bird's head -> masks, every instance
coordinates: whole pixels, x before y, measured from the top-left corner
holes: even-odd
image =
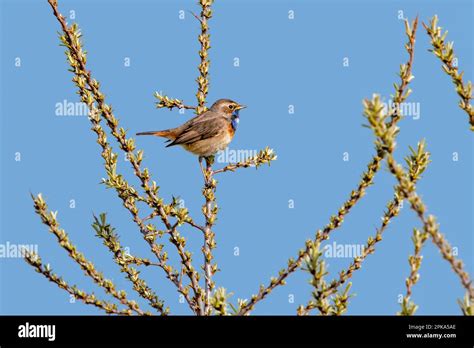
[[[210,109],[211,111],[220,113],[230,118],[235,117],[239,118],[239,111],[247,106],[243,105],[229,99],[219,99],[212,105]]]

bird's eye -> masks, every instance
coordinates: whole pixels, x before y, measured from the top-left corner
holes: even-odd
[[[230,110],[234,110],[235,106],[234,104],[230,104],[229,107]]]

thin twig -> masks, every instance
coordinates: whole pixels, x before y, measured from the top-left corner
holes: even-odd
[[[156,103],[156,107],[160,109],[163,108],[167,108],[171,110],[175,108],[182,109],[190,109],[194,110],[197,108],[194,106],[190,106],[185,104],[182,100],[178,99],[169,98],[169,97],[158,92],[155,92],[154,96],[158,99],[158,102]]]
[[[167,315],[169,312],[169,308],[164,308],[164,303],[139,275],[141,273],[129,265],[134,264],[139,264],[146,261],[126,254],[120,243],[119,238],[112,226],[106,222],[106,215],[101,213],[100,219],[94,216],[94,222],[92,226],[96,232],[97,236],[102,239],[105,246],[110,250],[114,257],[115,262],[120,266],[121,272],[125,273],[127,278],[132,282],[133,288],[140,296],[148,301],[150,305],[154,308],[162,315]]]
[[[413,232],[412,240],[414,245],[414,254],[409,256],[408,261],[410,265],[410,273],[405,283],[406,285],[406,294],[403,299],[401,304],[402,310],[397,314],[402,315],[414,315],[418,307],[411,299],[413,287],[418,281],[420,277],[419,272],[421,265],[422,259],[421,250],[423,246],[429,237],[428,233],[422,232],[415,228]]]
[[[35,211],[40,217],[43,223],[48,227],[50,232],[56,236],[59,244],[68,254],[93,281],[108,293],[135,312],[140,315],[146,314],[143,312],[135,301],[128,300],[125,292],[117,290],[114,283],[110,280],[105,278],[101,272],[97,271],[95,266],[91,261],[87,260],[83,254],[77,250],[76,246],[72,244],[66,232],[58,226],[60,226],[57,220],[57,212],[48,211],[48,207],[41,194],[32,197],[34,203]]]
[[[367,256],[374,253],[376,244],[382,240],[383,234],[394,217],[398,216],[403,199],[399,192],[399,188],[395,186],[394,193],[394,197],[387,205],[387,209],[384,214],[381,225],[376,231],[375,235],[368,238],[367,242],[363,249],[362,254],[355,257],[348,268],[340,272],[338,278],[331,281],[330,285],[316,293],[314,301],[309,301],[305,307],[299,306],[298,311],[298,315],[307,315],[312,310],[317,308],[323,314],[324,308],[321,307],[321,304],[325,303],[325,299],[338,291],[338,288],[344,284],[351,278],[354,272],[360,269]],[[425,152],[423,141],[418,146],[416,150],[410,148],[411,154],[405,158],[407,164],[409,169],[409,180],[415,186],[418,181],[430,162],[428,152]]]
[[[212,11],[211,6],[214,0],[198,0],[201,7],[200,18],[201,34],[197,37],[201,47],[199,52],[200,62],[198,69],[200,74],[197,79],[198,86],[198,90],[196,94],[198,105],[195,113],[200,114],[206,111],[206,99],[209,89],[209,71],[210,61],[208,57],[208,52],[210,48],[210,36],[209,32],[208,21],[212,16]]]
[[[429,234],[433,242],[438,248],[444,259],[450,263],[451,267],[460,280],[462,285],[467,291],[470,297],[471,301],[474,301],[474,288],[472,285],[472,281],[469,275],[464,269],[463,263],[453,255],[451,246],[444,236],[440,232],[435,216],[431,215],[426,216],[426,206],[420,197],[407,180],[407,176],[404,170],[395,160],[392,154],[390,153],[387,160],[391,173],[396,176],[400,183],[400,192],[410,203],[411,207],[416,213],[422,222],[423,224],[424,232]]]
[[[36,271],[44,276],[50,281],[56,284],[59,288],[63,289],[76,298],[82,301],[86,304],[92,305],[104,311],[108,314],[112,314],[128,316],[132,315],[132,311],[129,309],[118,310],[117,305],[109,302],[97,299],[94,294],[88,294],[82,290],[79,289],[75,286],[71,286],[61,277],[53,273],[49,265],[43,266],[41,259],[37,254],[25,250],[25,261],[29,264],[34,267]]]
[[[439,227],[434,216],[426,214],[427,209],[423,201],[417,193],[414,185],[410,180],[411,173],[407,173],[395,160],[393,155],[395,148],[395,137],[398,132],[398,128],[396,125],[388,126],[385,122],[386,116],[383,112],[383,105],[380,101],[379,97],[375,95],[372,100],[366,100],[365,103],[370,126],[375,134],[377,143],[387,149],[387,163],[390,171],[398,181],[399,195],[408,200],[412,209],[414,210],[423,224],[423,228],[425,233],[429,234],[433,242],[438,248],[444,259],[449,262],[453,270],[459,278],[463,287],[466,289],[471,301],[474,300],[474,288],[470,276],[464,269],[463,262],[453,256],[452,248],[447,240],[439,231]],[[423,148],[425,142],[421,142]]]
[[[273,161],[277,159],[277,157],[273,151],[274,150],[267,147],[262,150],[256,155],[245,160],[236,163],[232,163],[222,168],[213,171],[212,173],[213,175],[230,171],[232,172],[239,168],[248,168],[250,167],[257,168],[264,164],[269,164]]]
[[[434,48],[429,50],[434,53],[434,55],[440,59],[443,64],[442,67],[443,71],[451,77],[452,81],[456,88],[456,91],[460,98],[459,107],[466,112],[469,118],[470,130],[474,132],[474,109],[471,104],[472,96],[472,82],[468,81],[466,85],[463,81],[463,72],[459,73],[458,68],[454,61],[455,57],[453,47],[454,43],[452,42],[445,43],[447,32],[442,33],[442,28],[437,26],[438,19],[435,15],[430,22],[430,27],[423,22],[423,25],[431,39],[431,44]]]

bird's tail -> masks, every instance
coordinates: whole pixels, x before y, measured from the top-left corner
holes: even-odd
[[[140,132],[135,134],[138,136],[145,135],[149,135],[163,137],[172,140],[176,137],[173,131],[171,130],[164,130],[160,131],[154,131]]]

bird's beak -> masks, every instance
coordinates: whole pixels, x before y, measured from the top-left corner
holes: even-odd
[[[240,110],[245,108],[248,106],[244,105],[238,105],[236,109],[236,110]]]

